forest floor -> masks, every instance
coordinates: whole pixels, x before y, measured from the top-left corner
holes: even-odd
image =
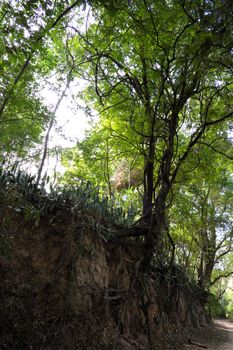
[[[211,350],[233,350],[233,323],[228,320],[222,319],[218,319],[220,320],[215,320],[213,325],[210,329],[200,336],[192,336],[185,346],[185,349],[190,350],[206,349]]]

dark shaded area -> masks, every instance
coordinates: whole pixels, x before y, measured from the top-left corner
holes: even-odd
[[[67,200],[63,202],[64,206],[50,203],[50,210],[42,216],[35,204],[35,197],[27,196],[15,186],[8,185],[8,193],[3,189],[1,193],[0,214],[1,245],[0,256],[0,348],[5,349],[102,349],[177,349],[181,348],[180,329],[197,328],[207,327],[207,318],[203,310],[207,295],[183,273],[179,267],[174,265],[164,268],[155,264],[152,271],[141,272],[140,266],[143,259],[143,250],[141,246],[129,244],[122,245],[118,242],[108,242],[97,227],[105,225],[104,218],[98,222],[94,210],[80,209],[69,209]]]

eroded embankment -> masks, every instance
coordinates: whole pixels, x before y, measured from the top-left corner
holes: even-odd
[[[39,349],[102,349],[169,349],[170,343],[172,349],[179,348],[175,341],[175,336],[180,328],[191,326],[201,327],[206,323],[202,308],[203,301],[200,291],[190,284],[177,267],[167,271],[159,268],[150,274],[140,273],[140,266],[142,252],[139,247],[129,244],[123,245],[105,242],[96,231],[92,220],[87,214],[78,212],[74,214],[55,210],[46,217],[41,218],[39,222],[25,221],[25,215],[16,212],[15,209],[2,203],[0,213],[1,246],[0,257],[0,349]]]

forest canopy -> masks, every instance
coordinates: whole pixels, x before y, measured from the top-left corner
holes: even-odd
[[[66,100],[73,82],[82,82],[83,90],[72,91],[72,108],[76,110],[78,119],[80,98],[85,104],[86,117],[97,115],[82,141],[70,148],[60,149],[59,158],[65,169],[64,173],[57,174],[57,185],[79,186],[83,182],[88,183],[113,206],[121,207],[125,214],[124,228],[118,221],[119,230],[114,230],[116,237],[142,243],[144,247],[143,269],[148,270],[157,264],[164,266],[175,263],[180,265],[203,289],[215,288],[216,294],[221,295],[224,289],[223,277],[229,278],[233,274],[232,265],[233,258],[232,251],[233,222],[232,211],[233,170],[232,166],[233,100],[233,7],[230,1],[152,0],[66,1],[20,1],[2,0],[0,7],[0,49],[1,53],[0,70],[0,104],[1,160],[4,167],[10,167],[17,163],[23,168],[24,164],[33,160],[36,166],[36,185],[41,187],[46,173],[45,162],[48,156],[51,131],[56,127],[56,114],[62,100]],[[40,90],[50,83],[57,94],[57,101],[51,101],[51,107],[45,104]]]

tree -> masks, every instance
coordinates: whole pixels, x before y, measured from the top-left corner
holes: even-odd
[[[233,113],[231,106],[232,94],[232,38],[231,7],[227,2],[225,8],[220,4],[207,1],[200,3],[162,0],[158,2],[145,0],[130,2],[122,1],[111,16],[108,10],[101,9],[93,13],[97,23],[88,25],[86,34],[82,32],[74,25],[69,25],[67,29],[73,31],[73,37],[69,43],[87,58],[82,69],[76,72],[77,76],[81,76],[90,82],[85,100],[101,114],[100,122],[110,120],[110,129],[113,137],[116,125],[127,125],[121,132],[121,138],[127,140],[129,145],[136,143],[139,156],[143,161],[143,216],[141,221],[147,229],[140,229],[137,233],[146,235],[145,244],[145,267],[149,265],[154,258],[155,253],[162,258],[164,237],[168,234],[167,211],[173,188],[178,175],[182,171],[186,161],[197,145],[204,145],[206,136],[211,134],[211,130],[230,125]],[[210,139],[209,144],[214,141]],[[132,138],[133,133],[136,137]]]
[[[233,273],[232,269],[226,267],[230,265],[225,261],[225,257],[231,254],[233,248],[232,243],[232,196],[232,170],[231,163],[226,156],[224,159],[218,152],[214,152],[211,148],[201,148],[197,150],[198,158],[191,157],[190,156],[183,173],[178,176],[175,192],[175,202],[170,212],[171,229],[171,233],[176,244],[176,252],[178,260],[186,270],[189,275],[196,279],[201,287],[209,290],[221,277],[228,277]],[[228,149],[229,145],[226,136],[221,138],[214,138],[221,143],[222,149]],[[223,266],[225,271],[221,271]],[[195,161],[198,166],[195,166]]]
[[[0,121],[1,143],[2,149],[1,158],[6,158],[6,154],[13,153],[17,156],[25,157],[28,150],[33,147],[35,142],[40,144],[41,140],[41,135],[49,121],[53,116],[43,103],[39,93],[40,87],[38,80],[42,81],[57,66],[58,62],[52,60],[49,51],[53,40],[52,33],[56,27],[58,35],[59,33],[59,25],[65,21],[75,7],[81,5],[86,2],[80,1],[75,1],[72,3],[61,1],[54,2],[50,1],[16,2],[8,0],[3,0],[0,6],[0,27],[1,31],[0,44],[1,61],[0,96]]]

